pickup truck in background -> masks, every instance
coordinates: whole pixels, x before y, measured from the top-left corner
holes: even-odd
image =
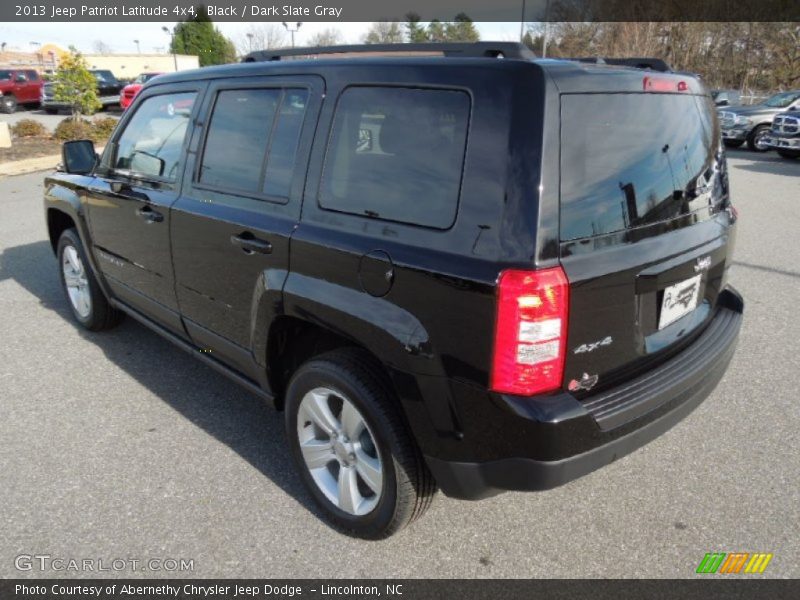
[[[110,70],[90,70],[97,82],[97,93],[103,110],[119,105],[120,101],[120,94],[124,84],[118,80]],[[61,110],[71,110],[70,104],[55,99],[55,82],[48,82],[43,86],[41,94],[41,107],[49,114],[56,114]]]
[[[38,72],[32,69],[0,69],[0,112],[9,114],[15,112],[18,105],[28,105],[35,106],[39,104],[43,82]]]
[[[778,114],[785,111],[800,108],[800,90],[794,90],[775,94],[763,102],[755,105],[726,107],[718,112],[721,128],[722,139],[726,146],[736,148],[740,147],[746,142],[749,149],[756,152],[765,152],[771,149],[766,142],[766,138],[770,133],[773,118]]]
[[[774,118],[769,134],[765,137],[765,142],[769,149],[776,150],[781,157],[788,159],[795,159],[800,158],[800,110],[792,110],[777,114]]]

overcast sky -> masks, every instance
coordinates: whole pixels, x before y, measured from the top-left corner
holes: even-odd
[[[8,49],[30,51],[33,47],[30,42],[54,43],[65,48],[72,45],[89,54],[96,39],[102,41],[116,53],[136,53],[135,39],[140,40],[141,53],[154,53],[157,48],[164,53],[169,42],[169,36],[162,31],[162,25],[173,27],[174,23],[149,22],[145,23],[126,22],[112,23],[0,23],[0,42],[6,42]],[[344,43],[359,43],[370,24],[357,22],[329,23],[309,22],[303,24],[295,38],[296,46],[305,45],[310,36],[324,28],[335,27],[343,33]],[[519,23],[508,23],[475,23],[483,40],[510,41],[519,40]],[[236,43],[254,23],[221,22],[216,24],[221,31]]]

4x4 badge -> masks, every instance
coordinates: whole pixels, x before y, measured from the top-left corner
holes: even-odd
[[[578,347],[574,350],[574,354],[579,354],[584,353],[591,352],[598,348],[602,346],[607,346],[612,344],[613,340],[611,336],[608,336],[603,339],[596,342],[589,343],[583,344]]]
[[[598,375],[590,375],[585,372],[579,380],[574,379],[569,382],[568,387],[569,391],[588,390],[595,386],[598,380]]]

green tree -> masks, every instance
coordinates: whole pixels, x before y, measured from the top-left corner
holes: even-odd
[[[198,55],[200,66],[206,66],[236,62],[236,50],[234,44],[219,31],[213,24],[204,5],[197,6],[196,14],[192,19],[178,24],[174,30],[170,50],[174,54]]]
[[[423,43],[429,41],[427,33],[424,27],[420,24],[421,18],[417,13],[411,12],[406,14],[406,22],[405,27],[407,40],[411,43]]]
[[[451,42],[476,42],[480,40],[480,36],[471,19],[463,12],[456,15],[454,21],[444,25],[444,36],[446,41]]]
[[[61,60],[54,78],[54,99],[59,102],[68,103],[72,108],[73,121],[79,122],[82,114],[91,115],[102,107],[97,95],[97,82],[93,74],[89,72],[87,63],[81,54],[75,47],[70,46],[68,55]]]
[[[402,43],[404,39],[403,32],[400,23],[385,21],[373,23],[364,38],[364,43],[369,44],[379,44]]]

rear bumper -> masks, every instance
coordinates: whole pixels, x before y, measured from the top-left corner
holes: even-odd
[[[729,288],[720,296],[722,305],[701,335],[681,353],[652,370],[623,385],[579,402],[567,394],[547,398],[545,411],[538,405],[539,399],[501,397],[507,408],[515,413],[518,425],[528,435],[537,437],[529,439],[529,454],[478,462],[448,461],[426,455],[426,460],[441,489],[447,495],[464,499],[480,499],[508,490],[546,490],[561,485],[589,473],[633,451],[659,436],[685,417],[710,394],[724,374],[734,353],[742,320],[743,300]],[[522,437],[508,431],[509,439]]]

